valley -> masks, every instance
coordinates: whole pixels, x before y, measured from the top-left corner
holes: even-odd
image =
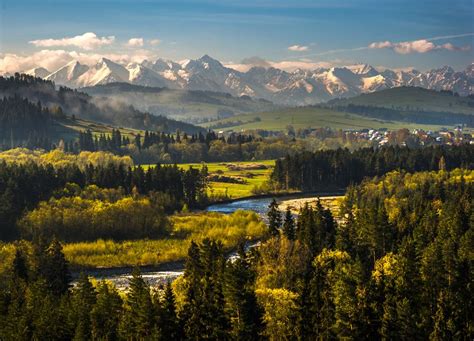
[[[301,108],[292,108],[277,110],[269,112],[247,114],[239,116],[201,124],[204,127],[208,127],[217,130],[240,132],[246,132],[257,129],[275,131],[285,131],[290,125],[295,129],[301,129],[327,127],[334,129],[353,130],[385,128],[389,130],[396,130],[402,128],[414,129],[437,130],[441,129],[444,125],[424,124],[420,124],[372,118],[321,107],[303,107]]]

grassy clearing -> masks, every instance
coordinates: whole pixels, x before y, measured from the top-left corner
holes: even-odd
[[[84,131],[89,130],[95,135],[99,135],[103,134],[110,135],[113,129],[119,129],[123,137],[124,136],[131,138],[138,134],[144,135],[144,131],[136,129],[128,128],[117,127],[110,125],[79,119],[71,120],[73,119],[67,119],[60,122],[64,127],[68,129],[69,133],[74,135]]]
[[[192,240],[199,241],[206,238],[220,240],[227,251],[236,247],[239,241],[243,239],[250,240],[256,240],[265,235],[267,228],[254,212],[238,211],[230,215],[226,215],[212,212],[172,216],[173,230],[171,237],[158,240],[140,240],[119,242],[99,240],[92,242],[70,243],[64,245],[64,252],[68,260],[74,268],[89,267],[113,267],[154,265],[183,260],[186,256],[188,248]]]
[[[275,164],[275,160],[266,160],[262,161],[238,162],[193,163],[178,164],[179,168],[186,169],[192,167],[200,169],[204,164],[208,167],[208,171],[211,177],[216,175],[220,175],[232,179],[241,179],[245,183],[233,183],[221,181],[210,181],[210,186],[208,190],[208,195],[212,197],[225,197],[232,199],[247,197],[255,194],[255,189],[264,186]],[[142,165],[145,169],[154,165]],[[260,166],[264,166],[266,169],[254,169]]]
[[[414,128],[421,128],[429,130],[439,130],[442,126],[430,125],[423,125],[403,122],[391,121],[385,121],[327,109],[311,107],[306,107],[302,108],[292,108],[275,111],[249,114],[237,116],[230,118],[203,124],[203,126],[216,125],[214,124],[241,121],[235,125],[220,129],[226,131],[244,131],[258,129],[277,131],[285,130],[288,125],[292,125],[295,129],[302,128],[308,128],[329,127],[335,129],[354,129],[375,128],[373,129],[385,128],[392,130],[403,128],[413,129]],[[255,120],[259,117],[259,121]]]
[[[275,160],[267,160],[265,161],[224,163],[212,163],[206,164],[210,175],[220,174],[226,177],[240,179],[241,179],[246,183],[233,183],[218,181],[210,181],[210,186],[208,192],[209,196],[224,196],[232,199],[246,197],[255,194],[255,189],[263,185],[267,180],[275,164]],[[191,166],[196,167],[200,167],[200,164],[181,164],[180,167],[187,168]],[[265,165],[266,169],[255,169]]]

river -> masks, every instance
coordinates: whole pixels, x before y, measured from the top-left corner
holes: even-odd
[[[224,203],[215,204],[208,206],[206,210],[212,212],[217,212],[226,214],[230,214],[238,210],[245,210],[254,211],[264,219],[266,218],[266,213],[269,205],[272,200],[271,196],[263,198],[255,198],[245,199]],[[184,262],[176,262],[171,264],[167,264],[157,267],[145,267],[141,269],[142,277],[148,282],[150,286],[157,286],[173,280],[183,274],[184,268]],[[97,269],[86,272],[90,275],[99,280],[105,279],[115,284],[118,289],[126,289],[130,280],[132,268],[118,268],[116,269]],[[277,199],[284,204],[287,201],[305,198],[312,201],[315,197],[314,195],[306,195],[296,194]],[[332,195],[331,193],[321,193],[320,197]],[[230,254],[228,258],[235,257],[235,254]],[[77,273],[72,276],[77,278]],[[255,245],[248,245],[249,248]]]

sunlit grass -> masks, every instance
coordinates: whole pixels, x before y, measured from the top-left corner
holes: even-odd
[[[209,174],[216,174],[220,172],[226,176],[243,178],[247,183],[242,184],[238,183],[218,182],[211,181],[209,184],[208,195],[212,197],[225,197],[231,199],[241,198],[251,196],[255,194],[255,189],[262,186],[267,182],[275,164],[275,160],[265,160],[261,161],[235,162],[196,163],[190,163],[178,164],[178,167],[185,169],[192,167],[200,169],[204,164],[207,166]],[[237,165],[247,166],[252,165],[263,165],[267,167],[266,169],[232,170],[227,166],[232,164]],[[153,167],[153,165],[142,165],[145,169],[149,167]]]
[[[154,265],[183,260],[187,253],[188,248],[192,240],[199,241],[208,238],[219,240],[223,243],[225,249],[230,250],[236,247],[240,240],[257,240],[266,234],[266,227],[254,212],[238,211],[230,215],[226,215],[212,212],[172,216],[173,232],[169,238],[156,240],[140,240],[117,242],[109,240],[99,240],[92,242],[69,243],[64,245],[64,252],[71,265],[76,268],[85,267],[113,267]]]

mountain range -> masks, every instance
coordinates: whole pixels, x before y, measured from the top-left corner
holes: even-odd
[[[199,59],[177,62],[160,59],[153,62],[147,61],[122,65],[105,58],[101,59],[96,65],[88,66],[73,61],[51,73],[43,68],[36,68],[25,72],[54,82],[59,85],[63,85],[74,88],[88,87],[118,82],[130,83],[136,85],[176,89],[210,91],[228,93],[234,96],[248,96],[268,100],[280,105],[310,105],[337,98],[344,98],[401,86],[414,86],[437,90],[449,90],[465,96],[474,93],[474,62],[464,70],[457,72],[448,66],[423,72],[414,69],[406,70],[379,70],[367,64],[360,64],[343,67],[321,68],[313,70],[304,70],[300,69],[290,72],[275,68],[253,67],[244,73],[225,66],[217,60],[205,55]]]

